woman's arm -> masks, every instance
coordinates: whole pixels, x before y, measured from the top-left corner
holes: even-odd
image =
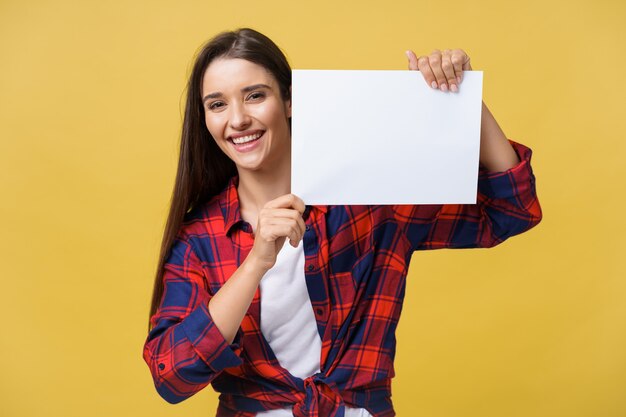
[[[248,256],[240,266],[223,285],[210,300],[208,307],[216,325],[228,343],[232,343],[237,333],[239,327],[253,299],[260,282],[266,272],[257,265],[256,258]]]
[[[255,239],[253,247],[244,261],[237,270],[216,293],[209,303],[209,309],[219,329],[229,343],[233,340],[244,317],[251,303],[257,288],[266,272],[275,264],[278,253],[289,236],[291,246],[297,247],[304,234],[306,226],[302,217],[305,207],[304,201],[293,194],[285,194],[266,203],[258,215],[258,222],[254,230]]]
[[[218,327],[224,327],[224,321],[229,314],[224,314],[219,307],[219,318],[214,319],[207,306],[213,297],[208,291],[201,262],[197,256],[189,239],[181,233],[174,242],[169,256],[164,266],[164,289],[160,305],[156,312],[151,318],[152,328],[144,342],[143,357],[151,372],[157,393],[169,403],[178,403],[195,394],[206,386],[226,368],[238,366],[244,362],[241,358],[243,333],[239,330],[232,338],[229,334],[227,340]],[[234,280],[227,292],[242,286],[249,286],[243,281],[254,282],[256,278],[247,276],[249,270],[243,264],[233,275]],[[246,298],[243,294],[236,299],[244,305]],[[227,296],[215,305],[223,304]]]
[[[515,151],[483,100],[482,106],[480,145],[480,163],[487,171],[494,172],[503,172],[517,165],[520,161]]]
[[[159,307],[151,320],[153,326],[145,342],[143,356],[151,371],[157,391],[167,402],[177,403],[191,396],[206,386],[226,368],[242,365],[243,333],[240,326],[263,276],[274,264],[281,247],[288,237],[295,248],[303,236],[306,226],[301,216],[306,207],[301,199],[290,193],[268,202],[260,212],[252,250],[238,268],[214,294],[210,294],[202,262],[195,251],[193,242],[183,229],[179,232],[164,266],[164,290]]]

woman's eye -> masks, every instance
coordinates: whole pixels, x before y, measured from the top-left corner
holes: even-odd
[[[209,105],[209,109],[213,110],[219,108],[223,106],[223,103],[221,102],[214,102]]]
[[[256,93],[252,93],[249,97],[251,99],[255,99],[264,97],[264,94],[260,92],[254,92]]]

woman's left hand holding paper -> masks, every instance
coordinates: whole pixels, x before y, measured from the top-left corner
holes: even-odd
[[[411,50],[405,51],[409,62],[409,70],[417,70],[421,72],[427,84],[434,88],[438,88],[445,92],[448,91],[457,92],[462,81],[464,70],[472,70],[470,63],[470,57],[461,49],[446,49],[442,51],[436,49],[429,55],[424,55],[417,57],[415,53]]]

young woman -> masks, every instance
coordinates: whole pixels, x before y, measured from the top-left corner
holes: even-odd
[[[198,55],[189,80],[178,171],[155,281],[149,329],[143,352],[159,394],[170,403],[181,402],[211,383],[221,397],[216,416],[352,416],[393,416],[390,379],[394,376],[395,332],[403,302],[406,275],[413,251],[421,249],[491,247],[536,225],[541,219],[528,148],[506,138],[483,103],[478,204],[469,205],[309,206],[290,191],[290,167],[291,70],[282,52],[268,37],[248,28],[220,34],[207,43]],[[425,81],[445,94],[454,94],[461,84],[463,71],[471,69],[468,56],[461,50],[434,51],[431,55],[418,58],[408,50],[409,69],[422,71]]]

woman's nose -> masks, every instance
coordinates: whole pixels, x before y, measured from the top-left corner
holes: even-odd
[[[239,104],[231,106],[231,112],[230,119],[231,127],[235,129],[241,129],[247,127],[250,123],[251,119],[246,110],[245,106],[242,104]]]

